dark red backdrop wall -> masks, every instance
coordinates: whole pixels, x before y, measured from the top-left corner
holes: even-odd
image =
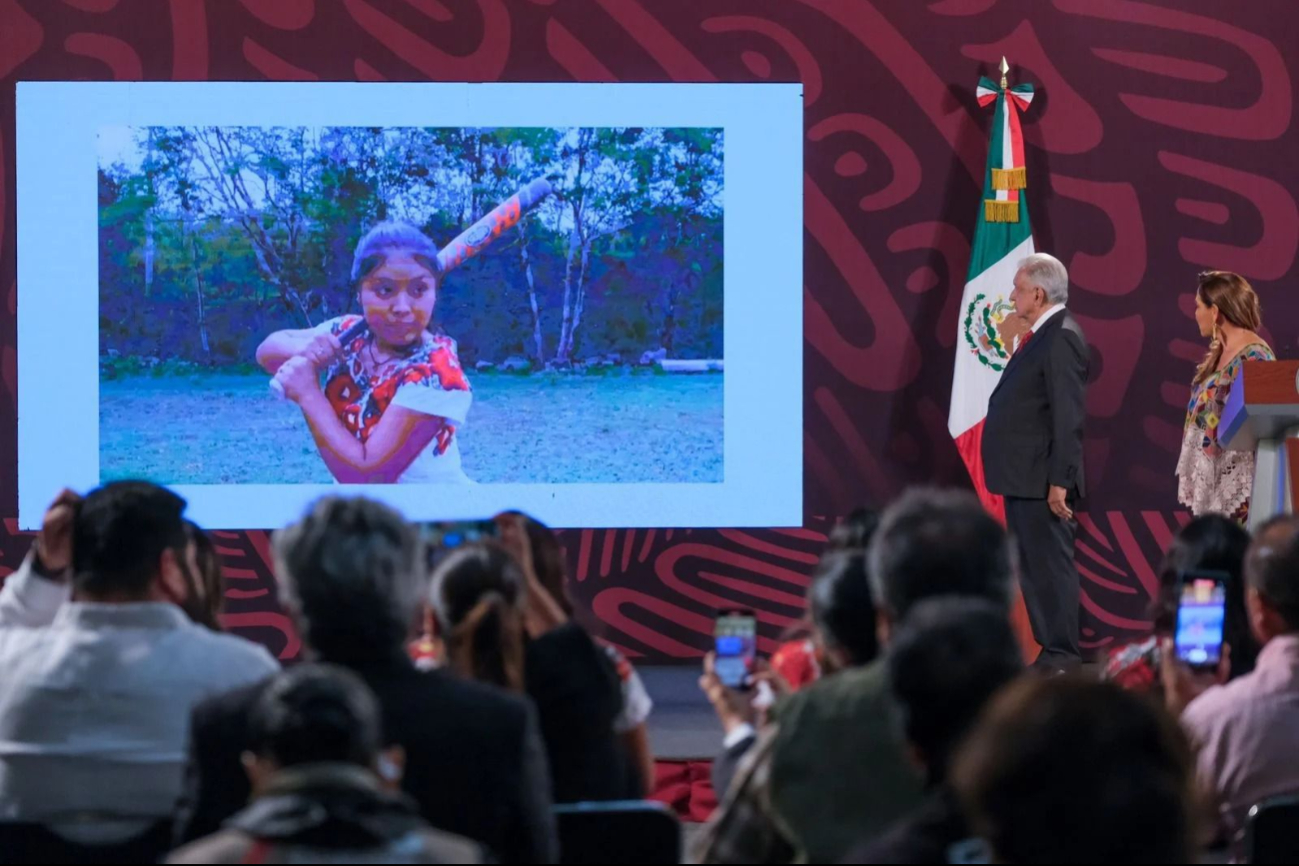
[[[760,608],[766,645],[800,614],[802,590],[829,520],[860,502],[882,502],[910,482],[965,483],[945,422],[961,294],[989,121],[973,100],[973,84],[1005,53],[1016,79],[1037,82],[1041,93],[1027,119],[1029,186],[1039,247],[1061,256],[1074,278],[1072,301],[1094,345],[1086,447],[1092,491],[1077,552],[1082,570],[1085,643],[1095,648],[1140,628],[1154,581],[1151,563],[1179,523],[1172,476],[1189,373],[1202,352],[1189,314],[1194,274],[1206,266],[1239,270],[1260,289],[1274,347],[1296,357],[1294,264],[1299,235],[1299,142],[1292,127],[1293,84],[1283,48],[1299,44],[1299,5],[1289,0],[1158,0],[398,0],[0,0],[0,372],[0,517],[0,576],[10,571],[29,545],[16,531],[14,82],[26,79],[208,80],[803,81],[805,90],[805,529],[759,531],[584,530],[565,533],[579,605],[614,641],[636,656],[686,658],[707,647],[713,608],[739,602]],[[299,646],[274,600],[264,531],[220,534],[230,580],[230,623],[288,656]]]

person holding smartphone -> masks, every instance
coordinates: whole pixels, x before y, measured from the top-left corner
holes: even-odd
[[[756,654],[756,619],[751,611],[730,609],[718,612],[715,630],[715,650],[706,656],[700,686],[716,711],[724,731],[723,748],[712,764],[712,783],[720,802],[725,797],[742,763],[758,743],[758,733],[773,702],[788,693],[787,685]],[[817,652],[825,661],[825,676],[831,676],[844,669],[865,667],[877,658],[879,648],[876,636],[876,612],[867,583],[865,552],[858,549],[827,552],[814,571],[808,591],[808,602]]]
[[[1162,690],[1160,657],[1162,639],[1175,633],[1184,577],[1194,572],[1213,572],[1226,575],[1224,586],[1223,642],[1230,647],[1228,655],[1228,679],[1244,675],[1253,669],[1258,647],[1248,623],[1242,574],[1244,560],[1250,541],[1249,535],[1239,523],[1223,515],[1213,514],[1194,518],[1180,530],[1166,552],[1159,570],[1160,589],[1147,614],[1153,625],[1150,634],[1109,650],[1101,671],[1101,677],[1133,691],[1158,692]]]
[[[1208,610],[1189,615],[1187,632],[1163,640],[1162,674],[1168,707],[1181,713],[1182,722],[1200,748],[1198,759],[1199,778],[1217,795],[1220,834],[1233,842],[1240,841],[1249,809],[1268,797],[1299,790],[1299,518],[1288,516],[1266,523],[1251,545],[1245,561],[1246,605],[1251,629],[1262,647],[1253,672],[1226,683],[1228,650],[1224,648],[1215,670],[1212,665],[1214,586],[1204,576],[1192,576],[1185,589],[1194,604],[1204,604]]]

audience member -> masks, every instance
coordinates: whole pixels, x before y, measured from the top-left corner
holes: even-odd
[[[262,679],[278,669],[276,661],[259,645],[197,625],[186,613],[196,606],[195,550],[183,517],[186,502],[172,492],[145,482],[120,481],[102,486],[82,499],[66,491],[51,505],[32,553],[0,590],[0,793],[1,820],[49,828],[58,838],[108,850],[157,833],[161,852],[181,792],[190,709],[202,699]]]
[[[883,661],[879,660],[826,678],[796,693],[776,707],[773,718],[744,759],[719,810],[700,837],[696,852],[703,862],[787,862],[796,855],[813,862],[839,861],[857,843],[871,839],[913,810],[922,801],[922,779],[909,763]],[[917,602],[952,593],[983,598],[1008,611],[1013,575],[1011,549],[1004,530],[969,493],[914,488],[885,510],[869,548],[868,569],[881,644],[887,646],[891,631]]]
[[[214,631],[222,631],[220,618],[224,608],[224,580],[220,562],[215,545],[210,537],[197,524],[187,520],[185,524],[187,537],[194,549],[194,602],[189,612],[195,622]]]
[[[1249,549],[1245,562],[1246,607],[1251,628],[1261,647],[1253,672],[1226,683],[1208,687],[1175,658],[1171,640],[1164,641],[1164,656],[1166,697],[1173,710],[1186,706],[1181,719],[1197,748],[1200,780],[1216,795],[1220,834],[1238,844],[1249,808],[1272,795],[1299,792],[1299,517],[1275,518],[1261,529]],[[1216,679],[1225,679],[1223,669]]]
[[[809,613],[782,636],[782,643],[772,655],[770,661],[770,669],[790,691],[796,691],[820,678],[824,672],[822,654],[816,643],[809,603]],[[872,510],[858,507],[836,524],[828,534],[826,550],[865,550],[878,523],[878,514]]]
[[[414,803],[398,792],[404,755],[399,746],[381,753],[382,731],[379,707],[369,689],[355,674],[336,666],[308,664],[280,675],[263,690],[249,718],[249,750],[241,757],[253,791],[253,803],[229,819],[221,831],[172,853],[170,863],[309,863],[338,862],[482,863],[480,847],[464,838],[433,830],[421,819]]]
[[[426,571],[424,551],[416,530],[388,507],[367,499],[328,497],[319,501],[303,519],[274,535],[276,570],[290,615],[298,626],[308,656],[353,670],[371,688],[382,710],[384,742],[405,749],[406,765],[402,785],[431,826],[476,840],[506,862],[552,861],[557,853],[546,758],[531,707],[526,700],[440,671],[418,671],[405,653],[405,644],[417,618]],[[189,798],[182,812],[181,841],[209,835],[246,804],[250,788],[239,758],[251,746],[250,715],[266,686],[262,684],[205,703],[194,712]]]
[[[834,525],[827,536],[827,550],[866,550],[880,522],[880,514],[875,510],[864,507],[857,507]]]
[[[1194,809],[1193,760],[1187,739],[1170,715],[1152,701],[1108,683],[1088,682],[1078,676],[1020,678],[995,698],[953,763],[952,778],[974,830],[991,846],[992,862],[1019,864],[1044,863],[1191,863]]]
[[[536,580],[570,620],[574,618],[574,608],[568,592],[569,584],[563,550],[555,533],[547,526],[534,518],[518,512],[507,512],[497,517],[503,545],[517,553],[522,565],[530,565]],[[653,707],[652,701],[638,673],[625,656],[610,644],[597,640],[597,644],[611,660],[621,685],[622,708],[613,725],[641,778],[643,794],[649,795],[654,782],[654,757],[650,746],[647,722]],[[539,594],[533,593],[528,596],[530,602]]]
[[[1253,669],[1258,647],[1251,633],[1245,609],[1243,565],[1250,538],[1245,529],[1237,522],[1221,515],[1203,515],[1192,520],[1180,530],[1167,550],[1159,572],[1160,582],[1159,595],[1152,601],[1149,613],[1152,624],[1151,634],[1146,638],[1126,644],[1111,651],[1102,670],[1102,677],[1131,690],[1160,692],[1162,688],[1160,673],[1160,647],[1162,640],[1174,633],[1181,575],[1189,571],[1217,571],[1227,574],[1224,637],[1230,648],[1230,678],[1241,676]]]
[[[553,599],[547,601],[545,614],[529,618],[528,594],[546,592],[536,582],[529,584],[525,571],[504,547],[494,542],[477,542],[454,548],[434,569],[431,600],[445,644],[448,664],[461,675],[529,695],[536,705],[552,773],[553,796],[556,802],[632,799],[642,795],[641,781],[613,728],[622,706],[621,689],[611,662],[579,625],[565,620]]]
[[[864,666],[875,660],[879,651],[875,630],[876,614],[866,574],[865,552],[859,549],[832,549],[825,554],[811,575],[807,595],[809,614],[818,656],[823,659],[827,676],[852,667]],[[712,653],[705,658],[705,670],[699,684],[717,713],[724,731],[723,750],[714,761],[711,769],[713,785],[719,796],[727,792],[740,762],[756,740],[755,726],[760,717],[755,698],[761,691],[756,687],[763,682],[780,695],[786,694],[783,679],[760,666],[749,689],[739,690],[726,688],[713,670]]]
[[[928,794],[924,804],[872,842],[856,848],[844,862],[859,863],[931,863],[964,862],[962,854],[976,847],[955,795],[946,782],[950,758],[992,695],[1024,670],[1020,647],[1007,618],[1005,608],[979,599],[950,596],[920,602],[905,619],[890,646],[886,662],[892,690],[913,756],[923,766]]]

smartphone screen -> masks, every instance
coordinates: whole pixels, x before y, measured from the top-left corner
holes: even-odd
[[[725,610],[719,612],[715,621],[715,658],[714,669],[722,684],[733,689],[742,689],[748,686],[756,651],[756,618],[750,610]]]
[[[435,565],[446,553],[464,544],[498,536],[498,528],[496,522],[490,519],[483,520],[440,521],[423,524],[422,528],[425,542],[427,546],[430,566]]]
[[[1224,637],[1227,574],[1219,572],[1186,572],[1181,579],[1175,634],[1175,647],[1178,658],[1195,668],[1214,668],[1220,662]]]

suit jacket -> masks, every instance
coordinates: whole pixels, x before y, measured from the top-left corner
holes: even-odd
[[[551,808],[550,781],[541,736],[530,701],[482,684],[461,680],[444,671],[418,671],[404,655],[387,659],[348,664],[373,690],[382,710],[386,742],[404,746],[406,759],[403,787],[431,826],[472,839],[490,848],[502,862],[554,862],[557,856],[557,838]],[[188,842],[219,830],[221,823],[245,807],[251,790],[239,757],[249,746],[248,716],[267,683],[263,683],[213,698],[195,707],[191,722],[191,757],[177,827],[177,842]]]
[[[982,439],[982,455],[985,480],[989,492],[1017,498],[1046,499],[1049,485],[1062,487],[1076,496],[1085,496],[1083,464],[1083,430],[1089,351],[1083,331],[1067,309],[1046,320],[1023,348],[1012,356],[990,398]]]

